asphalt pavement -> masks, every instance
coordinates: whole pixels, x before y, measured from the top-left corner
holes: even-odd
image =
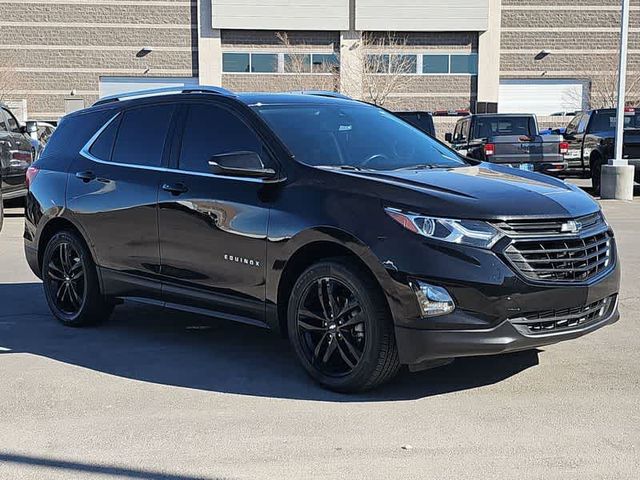
[[[335,479],[634,479],[640,475],[640,202],[606,201],[603,208],[617,235],[623,270],[620,322],[583,338],[531,352],[491,357],[468,358],[435,370],[413,374],[404,371],[395,382],[365,395],[349,396],[325,392],[310,381],[298,365],[286,341],[258,328],[130,304],[119,306],[109,323],[85,330],[61,327],[49,314],[39,281],[27,268],[22,249],[23,218],[20,209],[9,209],[0,238],[0,479]]]

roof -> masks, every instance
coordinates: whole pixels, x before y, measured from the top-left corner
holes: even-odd
[[[302,104],[349,104],[363,104],[347,97],[330,96],[306,93],[260,93],[239,93],[236,98],[246,104],[251,106],[260,104],[263,105]]]

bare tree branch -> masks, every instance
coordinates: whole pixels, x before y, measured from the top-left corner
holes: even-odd
[[[341,82],[346,85],[354,82],[355,78],[360,78],[362,82],[362,95],[364,100],[382,107],[392,94],[402,90],[411,80],[410,74],[416,73],[416,56],[403,53],[407,43],[407,37],[398,37],[391,33],[384,36],[368,33],[364,33],[355,53],[356,60],[352,63],[356,66],[354,70],[341,72]]]
[[[619,66],[617,57],[613,55],[594,55],[587,64],[583,66],[583,70],[576,72],[576,78],[584,80],[589,84],[587,99],[590,108],[614,108],[617,104]],[[626,95],[626,104],[634,106],[640,104],[640,74],[636,72],[629,72],[627,76]],[[565,96],[567,105],[581,104],[583,99],[580,91],[571,91]]]

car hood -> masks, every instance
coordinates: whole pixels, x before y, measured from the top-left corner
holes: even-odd
[[[579,188],[549,176],[486,163],[480,165],[446,169],[402,170],[378,172],[366,171],[349,173],[394,187],[390,195],[383,195],[383,201],[400,206],[419,208],[423,213],[460,218],[483,218],[546,217],[567,218],[585,215],[599,210],[599,205]]]

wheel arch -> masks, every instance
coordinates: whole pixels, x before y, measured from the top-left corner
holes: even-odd
[[[66,217],[57,216],[52,218],[43,226],[39,236],[37,244],[38,266],[39,271],[42,272],[42,263],[45,249],[51,238],[57,233],[64,230],[70,231],[77,235],[80,240],[84,242],[85,245],[91,254],[93,260],[95,261],[95,256],[90,244],[80,227]]]
[[[275,294],[275,318],[268,322],[284,336],[287,336],[287,310],[289,298],[288,296],[295,282],[304,271],[312,265],[327,259],[345,257],[355,262],[371,275],[371,277],[379,287],[389,311],[393,315],[392,307],[389,301],[389,295],[393,295],[393,282],[386,270],[371,250],[354,237],[344,232],[330,232],[325,230],[320,236],[297,245],[285,263],[277,282],[277,288]]]

